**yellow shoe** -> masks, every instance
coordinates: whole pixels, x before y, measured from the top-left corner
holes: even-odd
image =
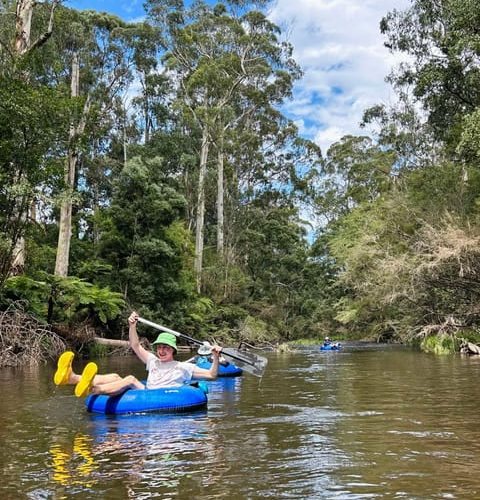
[[[87,396],[89,392],[92,385],[93,380],[96,374],[97,374],[98,368],[96,364],[90,361],[85,367],[82,373],[81,377],[79,381],[75,387],[75,395],[78,397],[83,397]]]
[[[57,369],[54,376],[54,383],[57,385],[63,385],[68,383],[70,375],[72,371],[72,364],[74,353],[70,351],[65,351],[67,352],[62,353],[58,360],[57,365]]]

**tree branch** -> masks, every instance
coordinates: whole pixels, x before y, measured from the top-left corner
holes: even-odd
[[[52,3],[47,31],[42,34],[28,49],[25,53],[29,53],[46,43],[49,38],[51,37],[53,30],[54,13],[56,8],[61,0],[54,0]]]

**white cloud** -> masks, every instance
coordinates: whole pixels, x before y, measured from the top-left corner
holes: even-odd
[[[300,126],[302,133],[315,140],[325,153],[330,145],[346,134],[362,134],[359,125],[363,111],[373,104],[393,101],[394,94],[390,86],[384,81],[391,68],[400,60],[391,54],[383,45],[384,39],[379,30],[380,19],[393,9],[402,10],[409,6],[409,0],[278,0],[268,16],[281,27],[294,47],[294,57],[306,74],[295,86],[294,99],[285,105],[285,111]]]
[[[335,125],[329,125],[326,129],[320,130],[315,134],[314,141],[318,144],[323,145],[327,144],[329,145],[338,141],[345,135],[345,129]],[[326,149],[324,149],[323,152],[326,153]]]

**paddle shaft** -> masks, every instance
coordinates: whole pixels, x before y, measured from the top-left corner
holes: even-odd
[[[183,339],[187,340],[192,343],[199,345],[204,345],[204,342],[193,338],[189,336],[166,327],[145,319],[138,316],[138,321],[146,325],[161,331],[165,331]],[[232,358],[242,362],[251,365],[255,365],[250,360],[242,356],[237,355],[231,353],[231,350],[224,350],[224,354]]]

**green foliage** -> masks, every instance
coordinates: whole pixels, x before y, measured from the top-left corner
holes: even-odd
[[[116,318],[120,313],[125,304],[123,298],[120,293],[113,292],[107,288],[103,288],[97,287],[80,279],[70,278],[62,280],[58,289],[54,291],[54,302],[59,305],[64,304],[62,308],[69,321],[74,317],[77,322],[80,318],[89,319],[93,313],[104,325],[108,320]]]
[[[471,223],[478,220],[477,192],[479,179],[475,170],[467,172],[459,166],[447,163],[405,175],[401,186],[378,199],[375,203],[361,204],[334,224],[328,237],[328,248],[339,269],[339,284],[343,284],[344,292],[335,305],[335,318],[351,331],[358,330],[377,338],[395,338],[409,341],[419,332],[455,332],[458,324],[475,325],[479,319],[475,305],[479,298],[478,288],[479,278],[475,270],[478,262],[478,225]]]
[[[24,305],[25,309],[34,314],[40,320],[46,321],[48,313],[48,299],[51,288],[50,284],[45,281],[38,281],[26,276],[17,276],[6,279],[2,292],[2,302],[5,308],[11,303],[21,301]]]
[[[0,231],[2,235],[0,243],[0,283],[9,275],[13,248],[18,240],[26,233],[27,221],[24,215],[26,208],[30,206],[35,197],[40,186],[51,185],[59,171],[53,159],[59,146],[58,141],[65,130],[68,107],[61,90],[30,84],[21,79],[9,78],[0,75]]]
[[[78,271],[79,276],[83,279],[92,283],[102,282],[107,276],[111,274],[113,269],[112,265],[101,260],[95,259],[81,262]]]
[[[456,340],[460,343],[465,340],[466,341],[471,342],[475,344],[480,344],[480,332],[476,331],[477,330],[460,329],[456,334]]]
[[[402,65],[396,74],[392,74],[391,79],[398,87],[413,87],[414,94],[422,103],[428,114],[428,119],[438,138],[446,141],[450,151],[454,151],[462,131],[461,124],[465,115],[473,112],[480,105],[480,68],[475,62],[479,55],[478,32],[476,27],[480,21],[478,0],[450,0],[446,2],[432,2],[421,0],[415,0],[409,8],[404,11],[393,10],[381,21],[381,30],[387,37],[387,46],[394,51],[403,52],[411,56],[410,61]]]
[[[463,120],[463,131],[458,145],[456,150],[459,155],[470,162],[475,162],[478,164],[480,157],[480,108],[477,108],[475,111],[465,116]]]
[[[0,17],[0,82],[0,280],[8,278],[14,244],[25,235],[27,252],[25,274],[10,278],[3,291],[3,306],[19,298],[44,321],[72,323],[83,321],[107,322],[124,308],[123,298],[145,315],[193,331],[214,332],[235,337],[246,318],[260,316],[258,324],[248,328],[260,339],[284,330],[288,336],[312,329],[312,321],[303,319],[315,310],[320,264],[310,260],[303,222],[299,219],[297,205],[311,200],[321,158],[318,146],[299,137],[297,128],[280,114],[277,106],[291,95],[293,82],[302,75],[292,56],[292,47],[281,40],[281,30],[256,8],[269,2],[238,0],[216,5],[200,1],[187,6],[177,0],[147,2],[149,23],[131,24],[105,13],[69,9],[60,4],[56,10],[52,33],[47,41],[19,59],[8,53],[15,31],[15,14]],[[197,295],[193,264],[195,254],[192,239],[198,193],[198,153],[203,125],[208,125],[212,153],[223,152],[225,161],[225,252],[214,251],[217,221],[214,175],[208,162],[205,222],[206,264],[204,296]],[[63,281],[43,272],[53,272],[58,239],[59,203],[67,199],[72,202],[72,228],[68,269],[72,276]],[[39,4],[33,8],[32,41],[44,32],[49,18],[49,4]],[[65,191],[64,172],[69,151],[79,157],[73,193]],[[72,58],[75,53],[80,63],[79,98],[70,98]],[[135,75],[142,89],[133,97],[132,108],[126,110],[121,98]],[[83,123],[85,130],[69,142],[69,128]],[[158,73],[163,62],[176,73]]]
[[[193,273],[189,269],[191,265],[193,251],[189,232],[180,218],[184,211],[185,199],[163,178],[162,163],[158,158],[144,161],[138,157],[132,159],[125,167],[114,184],[111,207],[107,209],[101,222],[102,236],[99,247],[99,255],[103,261],[112,263],[113,267],[108,279],[112,286],[123,291],[127,295],[131,303],[140,306],[153,317],[173,317],[184,312],[195,300]]]
[[[312,347],[317,346],[323,343],[323,338],[300,338],[295,340],[288,343],[289,346],[296,347],[298,346],[303,347]]]
[[[362,124],[363,128],[372,127],[380,150],[395,155],[395,162],[391,171],[399,175],[406,172],[428,166],[434,165],[436,161],[444,156],[444,152],[431,127],[426,121],[424,116],[418,108],[416,101],[408,90],[399,89],[398,102],[391,106],[376,105],[364,111]]]
[[[330,220],[348,212],[358,204],[375,200],[380,194],[388,190],[391,184],[391,176],[397,156],[391,151],[387,151],[376,145],[367,137],[346,136],[331,146],[327,153],[324,166],[323,189],[316,201],[319,209]]]
[[[359,312],[358,306],[356,306],[344,298],[338,305],[337,303],[338,312],[334,319],[345,325],[352,323],[358,320]]]
[[[106,288],[102,288],[74,277],[64,278],[44,274],[44,281],[35,280],[26,276],[19,276],[7,278],[2,295],[4,304],[21,301],[25,304],[27,309],[32,312],[40,319],[49,323],[56,323],[65,322],[72,324],[85,321],[98,322],[105,324],[119,315],[126,305],[121,295]]]
[[[426,337],[421,343],[421,349],[428,353],[432,353],[438,355],[445,355],[454,353],[456,350],[455,340],[449,335],[442,334],[442,335]]]
[[[199,297],[197,301],[194,303],[189,311],[189,316],[191,320],[200,324],[204,324],[207,314],[212,311],[213,305],[212,300],[206,297]]]
[[[274,343],[279,340],[280,336],[273,331],[265,321],[248,315],[239,326],[239,340],[244,341],[253,345],[257,344],[261,345],[267,343]]]
[[[89,342],[88,345],[88,357],[91,358],[95,358],[93,359],[105,357],[108,353],[109,349],[108,346],[101,344],[93,342]]]
[[[11,46],[14,17],[0,15],[0,131],[0,281],[7,279],[2,292],[2,308],[19,299],[42,320],[72,324],[88,320],[103,326],[129,308],[183,331],[233,341],[276,343],[281,340],[316,339],[333,332],[344,337],[413,341],[423,337],[428,350],[449,350],[448,338],[463,330],[474,332],[479,328],[480,270],[480,179],[478,1],[451,0],[444,2],[413,1],[407,10],[390,12],[380,25],[391,49],[411,56],[390,78],[399,94],[398,104],[388,109],[378,105],[366,111],[364,122],[378,126],[376,138],[348,136],[333,144],[323,160],[317,145],[300,137],[296,126],[283,116],[278,107],[292,94],[292,85],[301,74],[288,43],[281,43],[281,30],[256,8],[268,2],[231,1],[221,4],[147,1],[148,23],[130,24],[104,13],[78,11],[58,6],[51,39],[20,60],[10,57],[5,48]],[[79,158],[72,208],[73,225],[70,252],[70,278],[60,279],[41,272],[52,271],[58,240],[58,202],[65,198],[63,174],[68,151],[69,123],[78,124],[83,115],[86,131],[73,141]],[[199,230],[199,195],[205,195],[202,294],[198,295],[193,268],[195,253],[192,231]],[[8,278],[14,243],[23,236],[27,238],[26,274]],[[80,98],[69,99],[72,52],[80,57]],[[215,181],[223,164],[224,248],[217,247],[220,221],[216,202],[222,197]],[[204,194],[198,184],[202,132],[210,140]],[[39,4],[34,9],[33,35],[42,33],[49,14],[47,5]],[[128,111],[120,98],[134,79],[141,84]],[[316,228],[299,215],[314,204],[321,226]],[[316,241],[310,246],[307,236],[316,229]],[[431,339],[435,333],[447,335],[436,343]],[[89,114],[82,115],[88,95]]]

